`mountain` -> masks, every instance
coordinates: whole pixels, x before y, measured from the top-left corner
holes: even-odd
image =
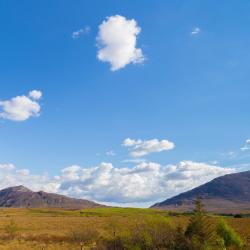
[[[207,211],[218,213],[233,213],[250,212],[250,170],[245,172],[230,174],[217,178],[205,184],[191,190],[187,192],[183,193],[159,203],[152,206],[154,208],[158,208],[170,210],[184,211],[188,211],[192,210],[194,201],[197,197],[201,197]]]
[[[54,207],[54,208],[77,209],[97,207],[102,206],[98,204],[87,200],[70,198],[66,196],[51,193],[47,193],[42,191],[34,192],[27,188],[23,186],[15,186],[17,187],[12,187],[4,189],[0,191],[0,207],[14,207],[43,208]]]

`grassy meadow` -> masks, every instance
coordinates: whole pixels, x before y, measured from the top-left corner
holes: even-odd
[[[106,249],[101,247],[97,248],[99,239],[111,239],[123,235],[128,235],[131,231],[139,228],[143,225],[147,224],[152,229],[156,228],[154,232],[159,232],[158,225],[162,228],[164,228],[161,223],[165,223],[174,228],[181,227],[185,229],[190,218],[189,214],[175,214],[164,211],[148,209],[120,208],[101,208],[70,211],[57,209],[25,209],[5,208],[0,210],[0,249],[12,249],[25,250],[34,249],[47,250],[51,249],[55,250],[60,249],[64,250],[97,249]],[[227,216],[223,218],[241,237],[244,242],[244,249],[250,249],[250,218],[236,218]],[[211,216],[211,220],[219,220],[218,216]],[[119,249],[118,246],[113,246],[109,249]]]

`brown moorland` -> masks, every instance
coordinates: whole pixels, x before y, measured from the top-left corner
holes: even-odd
[[[32,249],[55,250],[60,249],[64,250],[85,249],[90,249],[95,246],[98,239],[113,237],[114,231],[117,236],[122,235],[126,235],[133,225],[141,225],[146,222],[152,225],[156,225],[156,223],[167,222],[175,228],[179,226],[185,228],[190,218],[189,214],[172,213],[165,211],[150,209],[120,208],[99,208],[79,210],[45,209],[31,209],[9,208],[0,209],[0,249],[19,249],[28,250]],[[245,249],[250,249],[250,218],[237,218],[227,216],[223,218],[241,237],[245,244]],[[212,220],[217,220],[220,216],[212,215]]]

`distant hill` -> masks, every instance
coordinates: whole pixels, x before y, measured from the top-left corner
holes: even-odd
[[[217,178],[205,184],[191,190],[187,192],[183,193],[159,203],[152,206],[154,208],[158,208],[170,210],[189,211],[193,208],[193,202],[197,197],[201,197],[207,211],[215,212],[220,213],[233,213],[250,212],[250,170],[245,172],[230,174]]]
[[[12,187],[4,189],[0,191],[0,207],[14,207],[19,208],[23,207],[34,208],[45,208],[52,207],[56,208],[75,209],[98,207],[102,205],[86,200],[70,198],[66,196],[51,193],[47,193],[42,191],[34,192],[27,188],[23,186],[15,186],[17,187]]]

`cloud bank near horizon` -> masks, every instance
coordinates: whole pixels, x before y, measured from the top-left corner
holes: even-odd
[[[35,175],[26,169],[17,169],[13,164],[4,164],[0,165],[0,190],[10,186],[23,185],[35,191],[43,190],[43,191],[63,194],[73,197],[92,200],[103,203],[111,203],[119,205],[134,204],[147,204],[156,202],[193,188],[205,183],[219,176],[235,172],[237,170],[230,168],[225,168],[218,166],[202,163],[190,161],[182,161],[175,165],[172,164],[164,166],[153,162],[142,162],[136,165],[131,168],[127,167],[116,167],[109,163],[103,163],[94,167],[83,167],[75,165],[62,169],[60,175],[51,177],[46,174],[40,175]]]

